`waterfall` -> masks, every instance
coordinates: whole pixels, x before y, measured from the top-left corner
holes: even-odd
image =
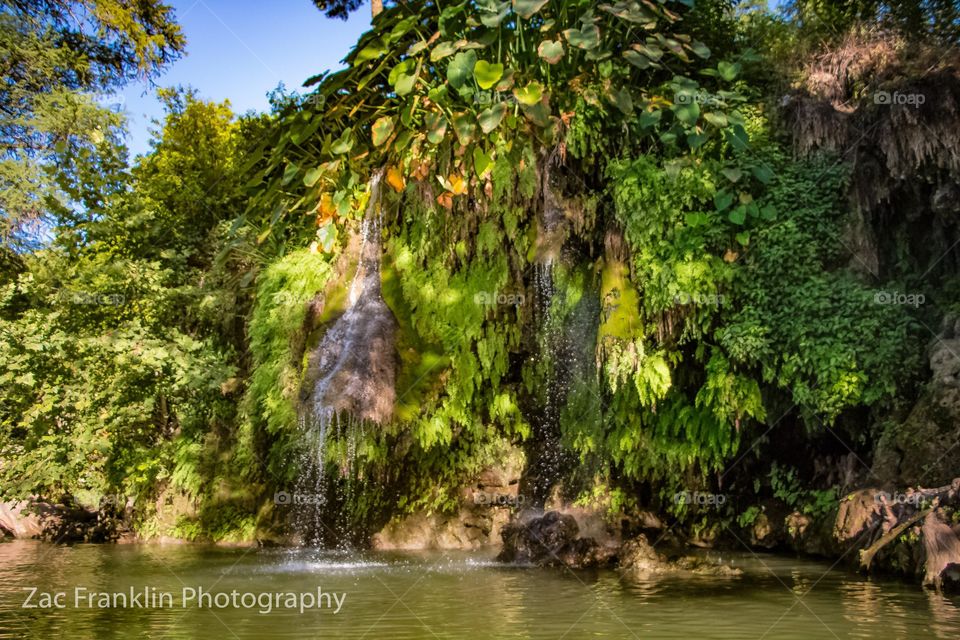
[[[380,197],[380,173],[371,178],[369,202],[361,227],[356,270],[347,293],[347,306],[343,313],[324,334],[319,344],[310,354],[305,392],[299,416],[302,443],[294,518],[294,525],[306,544],[317,545],[342,544],[351,536],[344,512],[352,497],[358,450],[365,437],[368,423],[389,420],[394,396],[393,339],[395,320],[381,296],[380,267],[382,215]],[[341,464],[337,474],[331,476],[326,469],[331,448],[335,445]]]

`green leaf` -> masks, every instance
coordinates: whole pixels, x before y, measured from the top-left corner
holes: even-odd
[[[692,52],[699,57],[703,59],[709,58],[711,54],[710,49],[706,45],[699,41],[695,41],[695,42],[688,46]]]
[[[760,215],[763,219],[767,221],[771,221],[775,219],[777,213],[776,208],[772,205],[764,205],[760,210]]]
[[[542,9],[547,4],[549,0],[513,0],[514,11],[521,17],[528,20]]]
[[[589,24],[580,29],[568,29],[563,32],[571,46],[586,50],[591,50],[599,47],[600,35],[599,28],[593,24]]]
[[[498,127],[507,111],[507,105],[501,102],[494,105],[479,114],[478,118],[480,127],[484,134],[488,134]]]
[[[735,224],[741,225],[745,222],[746,218],[746,207],[742,205],[730,210],[729,216],[729,220]]]
[[[714,203],[717,211],[722,212],[729,208],[733,202],[734,197],[733,194],[727,191],[719,191],[714,196]]]
[[[511,4],[509,0],[498,2],[494,0],[486,0],[477,3],[479,8],[480,22],[485,26],[494,29],[500,25],[509,12]]]
[[[736,237],[737,242],[744,246],[749,245],[750,237],[750,231],[742,231],[735,234],[735,239]]]
[[[543,88],[541,84],[535,81],[529,83],[526,87],[520,88],[514,88],[513,93],[517,100],[523,105],[532,106],[540,102],[543,95]]]
[[[393,117],[385,116],[378,119],[374,124],[372,128],[372,141],[375,146],[380,146],[389,139],[394,130],[395,122]]]
[[[281,185],[285,185],[291,182],[295,178],[299,171],[298,167],[295,163],[289,162],[286,167],[283,176],[281,180]]]
[[[353,145],[352,129],[348,128],[343,131],[343,132],[338,140],[333,143],[331,147],[331,153],[339,155],[348,153],[351,149]]]
[[[629,62],[641,70],[645,70],[649,68],[658,68],[661,66],[657,63],[653,62],[647,57],[633,50],[629,49],[623,52],[623,57]]]
[[[406,59],[393,67],[388,76],[388,83],[391,85],[395,85],[401,75],[408,74],[416,68],[416,61],[412,59]]]
[[[642,112],[639,119],[639,123],[642,128],[647,128],[660,122],[663,112],[658,109],[653,109],[655,110]]]
[[[632,115],[634,110],[632,97],[628,88],[622,87],[617,91],[613,92],[612,89],[607,98],[625,115]]]
[[[773,172],[767,165],[759,165],[752,168],[752,173],[757,180],[764,184],[768,184],[773,178]]]
[[[438,61],[455,53],[459,48],[456,42],[444,41],[436,45],[431,52],[430,56],[430,60],[434,62]]]
[[[337,238],[337,230],[336,225],[329,221],[317,230],[316,235],[318,244],[326,254],[332,250]]]
[[[536,125],[540,127],[547,127],[550,123],[550,108],[543,100],[531,106],[525,105],[520,105],[525,116]]]
[[[479,146],[475,146],[473,150],[473,154],[474,168],[476,173],[479,178],[483,178],[492,168],[493,164],[492,160],[489,154],[485,153]]]
[[[320,167],[316,167],[306,172],[304,176],[303,181],[304,186],[308,188],[314,186],[319,179],[323,173],[323,169]]]
[[[636,51],[644,56],[653,62],[659,61],[663,55],[663,50],[651,43],[645,44],[638,44],[640,43],[631,45],[631,49]]]
[[[453,121],[454,130],[461,145],[467,146],[473,141],[476,130],[476,124],[473,115],[467,111],[454,116]]]
[[[436,145],[442,141],[445,135],[447,127],[447,121],[444,115],[438,112],[433,112],[427,115],[425,123],[427,127],[427,138],[429,142]]]
[[[452,87],[459,89],[473,76],[474,68],[477,62],[477,54],[472,50],[458,52],[453,58],[449,65],[447,72],[447,78]]]
[[[723,80],[728,81],[732,81],[737,77],[741,70],[741,66],[740,63],[731,63],[724,61],[720,61],[717,66],[718,73]]]
[[[696,101],[692,101],[681,104],[673,104],[672,109],[679,121],[690,126],[695,125],[699,118],[700,112],[700,108]]]
[[[371,60],[378,59],[388,51],[382,40],[377,39],[359,51],[354,61],[355,66]]]
[[[497,63],[490,63],[484,60],[480,60],[476,62],[473,71],[474,77],[480,88],[486,90],[491,88],[501,79],[504,69],[504,65]]]
[[[704,114],[704,119],[711,124],[719,128],[723,128],[727,126],[728,122],[725,114],[717,112],[708,112]]]
[[[690,133],[687,137],[687,142],[691,149],[697,149],[701,146],[708,140],[708,136],[705,134]]]
[[[549,64],[556,64],[564,57],[565,51],[561,40],[543,40],[538,47],[538,55]]]
[[[408,95],[413,91],[417,78],[416,74],[411,74],[409,75],[401,75],[395,85],[394,83],[394,89],[397,95],[402,97]]]
[[[613,5],[601,5],[600,9],[608,12],[617,17],[630,22],[642,24],[651,28],[656,25],[657,15],[647,7],[641,5],[637,2],[629,2],[621,1]]]
[[[729,167],[721,169],[721,173],[729,180],[734,183],[738,182],[742,177],[742,172],[739,168],[733,167]]]

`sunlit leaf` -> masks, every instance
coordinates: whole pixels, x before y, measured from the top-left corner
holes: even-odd
[[[538,55],[543,59],[550,64],[556,64],[564,57],[565,51],[562,42],[559,40],[543,40],[538,47]]]
[[[531,82],[526,87],[513,89],[513,94],[521,104],[531,106],[539,103],[543,95],[543,88],[541,84],[537,82]]]
[[[494,105],[479,114],[478,119],[482,131],[486,134],[490,133],[498,127],[507,111],[507,105],[501,102]]]
[[[482,90],[490,89],[501,79],[504,69],[504,65],[497,63],[490,63],[484,60],[478,60],[474,66],[473,72],[475,80]]]
[[[395,125],[395,121],[393,117],[385,116],[378,119],[374,124],[372,128],[372,141],[375,146],[381,146],[390,136],[393,133]]]

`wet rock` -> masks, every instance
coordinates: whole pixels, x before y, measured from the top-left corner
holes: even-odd
[[[524,504],[526,498],[518,493],[519,479],[523,464],[523,457],[519,449],[507,448],[499,452],[500,465],[482,470],[473,482],[461,489],[459,497],[459,509],[453,514],[419,512],[393,519],[371,538],[373,548],[383,550],[414,550],[429,549],[474,550],[500,544],[502,528],[509,522],[512,513]]]
[[[946,455],[960,439],[960,356],[960,318],[949,316],[943,321],[939,334],[930,342],[927,353],[931,372],[931,378],[923,395],[903,422],[890,424],[882,434],[875,451],[872,476],[901,487],[923,483],[928,486],[944,483],[960,475],[960,455]]]
[[[742,570],[699,556],[683,556],[673,560],[668,559],[666,555],[659,553],[648,541],[647,537],[641,534],[623,544],[618,553],[618,568],[624,577],[642,580],[665,576],[679,576],[688,575],[722,577],[734,577],[742,575]]]
[[[600,566],[611,562],[615,556],[615,549],[600,545],[595,539],[579,536],[580,529],[574,516],[556,511],[550,511],[542,515],[530,514],[508,524],[502,531],[503,547],[497,559],[502,562],[525,564],[534,564],[540,566],[566,566],[572,568],[583,568]]]
[[[637,576],[656,575],[665,573],[670,569],[666,556],[658,553],[648,541],[645,535],[641,534],[635,538],[624,543],[618,553],[619,569]]]

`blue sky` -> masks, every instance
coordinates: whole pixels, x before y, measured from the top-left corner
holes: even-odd
[[[168,0],[187,39],[187,54],[169,68],[155,83],[159,86],[193,86],[202,98],[220,101],[228,98],[235,113],[268,109],[266,94],[282,81],[288,89],[298,89],[305,79],[322,71],[341,67],[340,61],[370,24],[369,7],[360,8],[347,22],[328,19],[307,0]],[[150,121],[163,115],[152,88],[140,83],[128,86],[123,92],[123,108],[128,118],[128,146],[134,155],[148,150]]]

